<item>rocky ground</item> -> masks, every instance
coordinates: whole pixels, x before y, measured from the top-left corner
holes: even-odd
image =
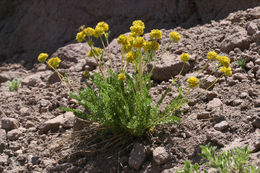
[[[75,142],[79,133],[77,132],[85,123],[76,119],[72,113],[66,113],[58,109],[61,106],[78,107],[77,103],[68,97],[68,91],[60,81],[56,74],[43,64],[35,64],[33,69],[27,71],[22,64],[4,64],[0,66],[0,116],[1,120],[0,137],[0,172],[8,173],[25,172],[66,172],[70,173],[79,172],[119,172],[166,173],[175,172],[177,168],[181,168],[185,160],[189,160],[193,162],[199,162],[200,145],[204,145],[210,142],[221,150],[241,146],[248,145],[252,151],[250,162],[260,166],[260,7],[232,13],[225,19],[207,24],[186,29],[180,27],[168,30],[162,29],[163,35],[162,43],[158,55],[164,49],[169,40],[167,36],[172,30],[177,31],[183,36],[181,41],[170,46],[158,64],[157,62],[153,75],[154,82],[151,93],[154,98],[158,98],[170,83],[171,77],[177,74],[181,65],[178,56],[183,52],[189,52],[193,56],[185,68],[185,73],[180,81],[181,86],[185,86],[185,79],[191,75],[198,72],[205,64],[207,51],[214,50],[220,54],[230,57],[232,62],[233,76],[221,79],[212,89],[183,108],[182,123],[161,126],[154,130],[149,139],[136,139],[133,144],[121,150],[114,148],[105,153],[90,153],[75,147]],[[86,69],[92,73],[96,71],[97,64],[92,60],[86,57],[89,47],[85,44],[78,43],[68,45],[57,50],[53,55],[59,56],[63,62],[58,70],[62,73],[68,73],[74,85],[82,85],[82,72]],[[114,39],[108,47],[112,54],[114,67],[119,66],[120,47]],[[15,78],[22,79],[22,87],[16,92],[8,92],[7,82]],[[193,92],[194,95],[210,84],[219,74],[211,75],[206,82]],[[247,60],[245,69],[238,66],[236,61],[240,58]],[[214,67],[210,66],[200,77],[210,74]],[[170,98],[176,94],[174,89],[169,94],[164,104],[168,103]]]

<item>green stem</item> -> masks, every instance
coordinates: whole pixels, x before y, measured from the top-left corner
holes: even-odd
[[[210,63],[210,59],[206,64],[199,72],[196,77],[198,77],[201,73],[208,65]]]

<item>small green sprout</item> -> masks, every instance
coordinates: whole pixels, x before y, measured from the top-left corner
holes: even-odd
[[[13,91],[18,91],[18,90],[21,86],[21,80],[16,78],[12,79],[14,80],[8,82],[8,91],[12,92]]]
[[[201,155],[204,160],[205,158],[205,160],[204,164],[212,168],[215,168],[217,172],[226,173],[258,173],[260,170],[259,168],[253,165],[249,165],[248,163],[250,152],[247,146],[243,148],[238,147],[227,151],[224,151],[218,154],[216,152],[217,147],[211,147],[209,144],[205,146],[201,146]],[[182,170],[177,171],[177,173],[192,173],[194,172],[199,173],[203,173],[199,171],[198,163],[194,164],[196,165],[191,165],[190,161],[186,161],[184,167],[184,169]],[[204,170],[204,173],[207,173],[207,170]]]
[[[240,57],[237,61],[238,66],[244,69],[245,69],[246,65],[246,60],[245,59]]]

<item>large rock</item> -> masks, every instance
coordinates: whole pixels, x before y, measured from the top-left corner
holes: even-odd
[[[239,28],[236,30],[240,31],[228,36],[222,41],[221,46],[222,51],[228,52],[234,49],[235,48],[241,48],[239,49],[243,50],[247,48],[248,48],[251,42],[250,38],[247,34],[247,31],[243,28]]]
[[[135,143],[133,148],[130,154],[130,156],[128,162],[129,166],[134,169],[138,170],[143,163],[146,157],[146,149],[144,145],[137,143]]]
[[[127,0],[123,1],[119,0],[113,0],[107,1],[103,0],[89,1],[83,1],[79,0],[69,1],[57,0],[53,1],[49,0],[43,1],[26,0],[20,1],[1,0],[0,5],[0,59],[12,59],[16,60],[22,58],[35,61],[38,54],[43,51],[48,52],[52,52],[65,44],[75,42],[75,37],[78,27],[82,25],[93,26],[99,21],[105,20],[112,27],[112,37],[117,36],[118,34],[127,32],[129,28],[130,23],[135,19],[141,18],[147,24],[147,28],[146,32],[155,26],[159,28],[173,28],[179,24],[187,22],[188,25],[194,25],[201,21],[205,22],[217,18],[222,18],[230,12],[240,9],[245,9],[249,7],[255,7],[260,5],[259,0],[239,0],[221,1],[215,0],[211,1],[205,0],[151,0],[135,1]],[[250,14],[257,17],[257,11]]]
[[[154,64],[149,64],[148,68],[151,70],[153,67],[152,77],[154,80],[163,81],[167,81],[173,77],[174,77],[179,74],[182,68],[183,64],[179,58],[179,57],[173,54],[164,54],[162,57],[162,58],[159,63],[155,62]],[[191,66],[188,62],[186,62],[183,70],[182,75],[186,73],[190,70]],[[152,66],[156,65],[155,66],[155,67]]]

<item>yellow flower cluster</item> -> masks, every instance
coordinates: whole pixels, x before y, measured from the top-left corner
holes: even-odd
[[[209,51],[207,56],[209,60],[218,60],[220,65],[223,66],[218,70],[223,73],[224,73],[224,75],[230,76],[232,75],[232,71],[230,65],[230,60],[229,58],[225,56],[221,56],[219,55],[214,51]]]
[[[181,61],[183,62],[187,62],[189,60],[190,56],[190,54],[186,53],[182,53],[180,56]]]
[[[207,56],[208,58],[208,59],[212,60],[216,60],[218,55],[215,51],[209,51]]]
[[[177,32],[171,32],[169,35],[170,38],[175,42],[179,42],[181,38],[181,35]]]
[[[77,33],[76,38],[76,40],[80,43],[84,41],[86,36],[82,30],[81,32]]]
[[[147,51],[151,51],[149,50],[155,51],[159,49],[159,43],[155,41],[145,41],[144,46],[144,50]]]
[[[107,33],[109,29],[109,25],[105,22],[100,22],[96,25],[95,29],[94,29],[90,27],[85,28],[81,31],[77,33],[76,38],[76,39],[79,43],[84,41],[87,35],[87,37],[89,37],[93,36],[97,38],[102,36],[106,31]]]
[[[131,28],[130,26],[131,34],[131,35],[135,37],[136,36],[138,36],[143,35],[145,27],[144,23],[140,20],[137,20],[133,22]]]
[[[46,62],[47,59],[49,55],[46,53],[40,53],[38,57],[38,61],[42,63]]]
[[[224,56],[217,56],[217,61],[218,59],[219,63],[225,67],[229,67],[230,63],[230,59],[228,57]]]
[[[198,78],[194,77],[189,77],[191,78],[188,78],[187,82],[189,83],[189,87],[192,88],[197,87],[199,82]]]
[[[90,37],[94,35],[95,31],[93,28],[89,27],[88,27],[84,29],[83,32],[87,37]]]
[[[161,39],[162,35],[162,32],[158,29],[153,29],[152,31],[151,29],[150,36],[150,37],[152,40]]]
[[[137,53],[132,51],[128,51],[130,52],[126,53],[125,58],[126,56],[126,61],[129,62],[133,62],[137,56]]]
[[[225,74],[225,75],[230,76],[232,75],[232,72],[231,67],[226,67],[224,66],[220,68],[219,71]]]
[[[136,37],[133,42],[133,47],[138,48],[142,48],[144,43],[144,38],[142,37]]]
[[[100,48],[93,48],[95,49],[91,49],[88,53],[88,57],[99,57],[102,53],[102,49]]]
[[[57,68],[59,67],[61,60],[57,57],[52,57],[54,58],[50,58],[48,61],[49,68],[51,66],[56,69]]]
[[[118,80],[121,80],[122,81],[126,79],[126,75],[125,77],[124,73],[120,73],[118,76]]]

